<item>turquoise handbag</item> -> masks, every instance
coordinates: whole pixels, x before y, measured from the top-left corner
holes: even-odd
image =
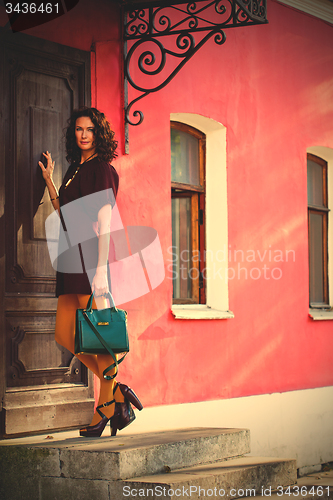
[[[110,354],[115,362],[103,371],[104,379],[111,380],[118,374],[118,366],[123,360],[129,350],[129,344],[127,326],[127,312],[116,307],[111,293],[109,291],[110,308],[98,310],[92,308],[92,303],[94,294],[92,293],[88,301],[86,309],[77,309],[76,314],[75,343],[75,354]],[[105,374],[115,367],[116,369],[115,374],[111,376]],[[115,354],[125,353],[118,361]]]

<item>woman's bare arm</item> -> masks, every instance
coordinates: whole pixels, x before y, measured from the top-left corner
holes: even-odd
[[[51,153],[47,152],[43,154],[47,160],[46,168],[40,160],[39,165],[42,171],[42,174],[49,192],[50,198],[53,206],[55,210],[57,210],[60,214],[60,209],[59,196],[58,191],[53,181],[53,173],[54,169],[55,161],[52,161]]]
[[[109,246],[110,240],[110,226],[112,211],[111,205],[107,204],[101,208],[98,213],[98,262],[96,272],[92,282],[92,292],[94,292],[96,297],[106,294],[109,291],[107,267],[108,263]]]

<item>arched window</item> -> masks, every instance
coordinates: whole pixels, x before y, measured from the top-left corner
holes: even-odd
[[[187,201],[191,216],[191,222],[187,223],[187,240],[192,245],[193,265],[183,262],[183,270],[184,276],[192,268],[190,275],[191,282],[183,283],[184,289],[186,284],[186,299],[174,298],[171,310],[175,317],[179,319],[225,319],[234,317],[233,313],[229,311],[228,248],[228,213],[227,190],[226,145],[226,128],[220,123],[203,115],[188,113],[171,113],[171,119],[172,141],[171,150],[180,152],[180,146],[177,146],[176,138],[180,131],[193,137],[197,143],[199,165],[196,160],[196,172],[200,171],[199,176],[200,181],[191,182],[193,177],[189,177],[189,182],[181,182],[180,178],[175,178],[176,172],[172,173],[172,204],[174,204],[173,237],[173,243],[185,232],[180,230],[181,214],[177,215],[177,203],[179,213],[181,204],[186,204],[180,196],[191,198],[191,203]],[[178,269],[173,266],[177,257],[172,248],[172,258],[170,255],[168,270]],[[190,258],[189,248],[184,247],[183,260]],[[175,283],[175,296],[180,291],[180,283]],[[197,260],[194,256],[194,249],[201,252]],[[183,248],[179,246],[177,251],[179,258]],[[172,157],[173,168],[176,166],[175,157]],[[186,155],[190,155],[190,146],[188,146]],[[197,209],[199,214],[194,216]]]
[[[171,122],[171,155],[172,221],[173,274],[173,304],[192,304],[205,303],[205,285],[202,273],[204,265],[205,241],[205,134],[194,128],[180,122]]]
[[[308,200],[308,220],[309,254],[309,285],[310,307],[329,307],[328,270],[328,212],[327,173],[327,162],[320,158],[311,154],[307,154],[307,178]]]

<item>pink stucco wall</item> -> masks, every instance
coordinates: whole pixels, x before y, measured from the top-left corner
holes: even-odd
[[[105,0],[99,1],[99,8],[91,9],[91,2],[81,0],[77,7],[61,18],[25,33],[86,50],[95,42],[96,53],[93,59],[93,103],[107,114],[115,129],[119,140],[119,157],[114,163],[121,180],[118,204],[125,225],[152,226],[158,231],[167,268],[171,241],[170,168],[170,113],[181,112],[201,114],[223,124],[227,131],[228,219],[230,260],[229,267],[235,270],[235,277],[229,281],[229,307],[236,317],[228,320],[175,320],[171,312],[172,283],[168,271],[163,283],[148,294],[127,304],[132,350],[120,369],[119,380],[133,386],[145,406],[228,398],[333,385],[333,338],[332,321],[312,321],[308,315],[308,262],[307,227],[306,149],[314,144],[333,148],[333,26],[322,21],[284,6],[272,0],[268,0],[268,25],[226,30],[227,42],[221,47],[210,40],[165,89],[144,99],[138,107],[146,116],[140,127],[130,127],[130,155],[124,155],[122,103],[121,54],[117,9]],[[219,214],[216,214],[216,232],[219,227]]]

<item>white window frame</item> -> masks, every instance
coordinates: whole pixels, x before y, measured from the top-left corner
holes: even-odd
[[[330,309],[323,309],[309,308],[309,316],[314,320],[328,320],[333,319],[333,149],[326,147],[314,146],[308,148],[306,152],[321,158],[327,162],[327,185],[328,207],[330,211],[328,215],[328,281],[329,303]]]
[[[226,142],[226,127],[216,121],[201,115],[186,113],[173,113],[169,116],[171,121],[181,122],[197,129],[206,135],[206,260],[205,264],[206,304],[172,304],[172,312],[177,319],[226,319],[235,317],[229,309],[228,278],[228,224]]]

